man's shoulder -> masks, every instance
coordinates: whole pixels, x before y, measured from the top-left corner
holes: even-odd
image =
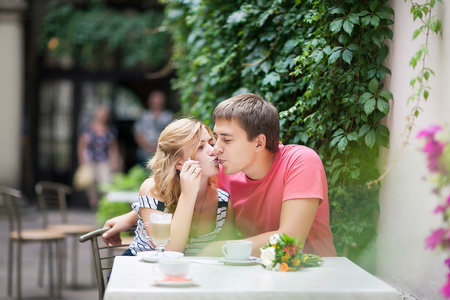
[[[319,156],[315,150],[306,146],[300,145],[296,145],[293,144],[289,145],[280,145],[279,148],[280,153],[282,158],[291,157],[301,157],[305,159],[312,158],[310,159],[318,158]]]

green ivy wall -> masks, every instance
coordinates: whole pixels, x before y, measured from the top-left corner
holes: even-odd
[[[384,89],[383,82],[390,71],[384,64],[389,51],[384,42],[392,38],[393,11],[382,1],[220,1],[184,2],[166,0],[166,26],[172,32],[174,40],[173,62],[178,76],[173,86],[179,90],[184,111],[195,115],[210,124],[212,111],[217,103],[233,95],[244,92],[255,92],[272,101],[279,110],[283,142],[306,145],[316,150],[323,160],[328,177],[331,212],[331,224],[338,253],[354,259],[361,258],[374,240],[379,209],[378,202],[378,185],[368,187],[366,183],[379,177],[377,162],[379,148],[388,146],[389,130],[379,122],[389,113],[392,94]]]

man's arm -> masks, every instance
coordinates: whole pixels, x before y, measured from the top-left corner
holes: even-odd
[[[306,239],[315,218],[320,199],[292,199],[292,200],[283,201],[280,219],[280,226],[278,230],[263,233],[246,239],[253,241],[253,248],[252,255],[260,257],[260,247],[265,245],[268,243],[270,236],[276,233],[288,235],[299,239],[304,242]]]
[[[304,242],[307,237],[314,220],[320,200],[315,198],[310,199],[295,199],[284,201],[282,207],[280,218],[280,225],[278,229],[279,230],[266,232],[252,237],[247,238],[244,240],[249,240],[253,242],[252,256],[260,257],[260,247],[265,245],[268,243],[270,236],[276,233],[288,235],[299,239]],[[203,249],[199,255],[210,256],[222,256],[221,248],[225,241],[211,243]]]

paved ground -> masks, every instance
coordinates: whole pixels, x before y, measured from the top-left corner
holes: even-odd
[[[48,275],[45,271],[44,284],[42,288],[38,286],[38,260],[40,248],[38,244],[26,244],[23,248],[22,293],[23,299],[29,300],[46,299],[50,299],[48,287]],[[62,292],[62,299],[68,299],[75,300],[79,299],[88,300],[93,300],[98,298],[97,289],[95,284],[95,280],[91,265],[91,254],[90,243],[83,244],[79,243],[78,270],[78,274],[77,278],[78,284],[78,288],[73,288],[65,287]],[[8,229],[7,216],[0,213],[0,300],[10,299],[7,295],[7,280],[8,272],[7,267],[8,257]],[[69,211],[69,222],[87,224],[98,226],[95,220],[95,212],[84,209],[73,209]],[[29,209],[23,221],[25,228],[36,228],[40,226],[39,212],[34,209]],[[70,261],[72,254],[70,250],[72,241],[68,240],[68,263],[66,273],[67,281],[71,280],[70,274],[71,268]],[[13,293],[15,294],[15,288]]]

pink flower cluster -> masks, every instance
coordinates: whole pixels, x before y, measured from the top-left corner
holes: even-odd
[[[417,138],[426,138],[426,143],[422,150],[426,153],[428,162],[428,168],[431,173],[437,173],[441,176],[448,176],[446,168],[439,163],[444,150],[444,144],[437,140],[435,134],[443,129],[439,126],[430,126],[430,127],[419,132]],[[450,250],[450,221],[448,217],[450,209],[450,193],[446,199],[445,203],[437,206],[434,211],[435,214],[441,214],[446,225],[434,231],[425,239],[426,247],[433,250],[438,247]],[[450,298],[450,271],[447,275],[446,283],[441,288],[441,292],[446,298]],[[450,258],[445,259],[445,264],[450,270]],[[442,186],[438,186],[437,192],[439,192]]]
[[[427,154],[428,164],[428,168],[431,172],[435,172],[438,170],[439,160],[444,148],[443,144],[435,139],[435,134],[442,129],[440,126],[436,126],[432,125],[432,126],[419,132],[417,138],[426,138],[426,144],[422,150]]]

